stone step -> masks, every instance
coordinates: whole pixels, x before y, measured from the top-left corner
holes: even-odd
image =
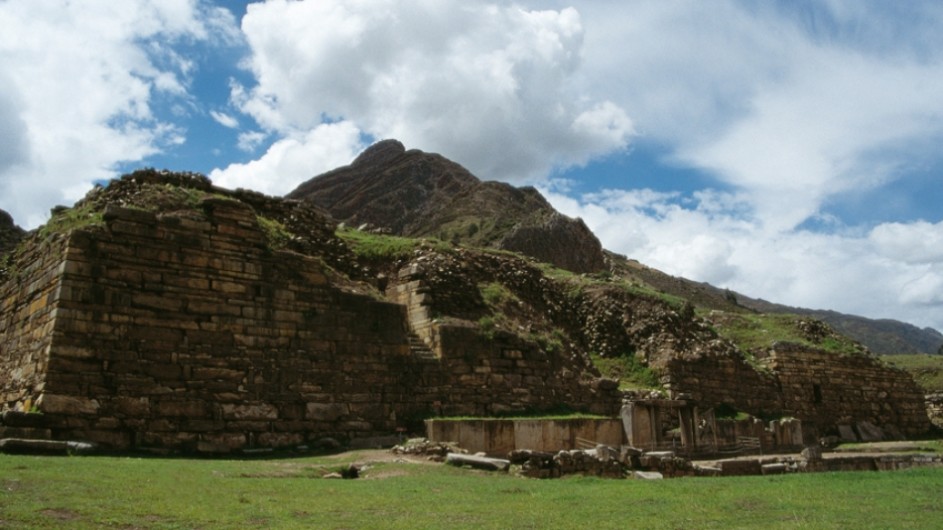
[[[33,427],[16,427],[0,426],[0,438],[8,438],[29,439],[42,440],[51,438],[52,434],[50,429]]]
[[[437,359],[437,357],[433,351],[429,348],[423,340],[414,334],[410,334],[408,339],[410,350],[410,354],[414,357],[425,359]]]
[[[65,441],[43,440],[12,438],[4,438],[0,440],[0,453],[39,454],[84,454],[94,452],[97,448],[96,444],[91,443],[72,441]]]
[[[45,426],[46,417],[42,414],[8,410],[0,414],[0,426],[18,427],[41,428]]]

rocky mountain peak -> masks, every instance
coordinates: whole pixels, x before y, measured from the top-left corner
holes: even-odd
[[[515,251],[575,272],[596,272],[606,267],[601,243],[581,220],[569,218],[556,211],[537,190],[531,187],[518,188],[506,183],[482,181],[462,166],[440,155],[407,149],[398,140],[382,140],[364,151],[351,164],[312,178],[287,195],[288,198],[309,201],[327,210],[337,220],[353,226],[363,226],[406,237],[434,237],[455,243]]]
[[[361,168],[370,167],[377,167],[388,163],[406,152],[405,146],[397,140],[393,139],[385,139],[374,144],[362,152],[350,165]]]

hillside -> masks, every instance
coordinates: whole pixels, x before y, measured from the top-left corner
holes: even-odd
[[[872,352],[882,355],[913,354],[917,353],[930,354],[943,354],[943,333],[932,328],[922,329],[910,324],[891,319],[873,319],[826,310],[815,310],[786,306],[738,295],[739,303],[745,307],[767,313],[785,313],[806,315],[826,322],[836,330],[866,345]]]
[[[348,225],[406,237],[433,237],[454,243],[519,252],[576,272],[595,272],[605,268],[603,250],[598,240],[581,220],[569,218],[559,213],[533,188],[517,188],[504,183],[481,181],[461,166],[439,155],[406,149],[397,140],[384,140],[370,147],[349,165],[312,178],[287,195],[291,199],[304,199],[324,208],[336,219]]]
[[[890,319],[873,319],[826,310],[813,310],[772,303],[729,290],[717,288],[709,284],[672,276],[629,259],[621,267],[622,274],[633,277],[661,292],[689,300],[698,307],[717,310],[766,314],[799,315],[823,321],[836,331],[862,344],[877,355],[894,355],[914,353],[933,354],[943,354],[943,334],[932,328],[921,329],[908,323]],[[609,255],[616,258],[615,262],[621,262],[621,257]]]
[[[439,155],[407,149],[397,140],[384,140],[370,147],[350,164],[310,179],[288,194],[287,198],[308,200],[327,210],[336,219],[352,227],[409,237],[429,237],[470,246],[487,247],[515,251],[575,272],[618,271],[619,275],[662,293],[688,300],[698,308],[739,312],[748,311],[802,315],[824,321],[837,331],[863,344],[876,354],[937,353],[943,346],[943,333],[892,320],[876,320],[828,311],[816,311],[773,304],[738,293],[666,274],[635,261],[603,250],[598,240],[580,220],[570,219],[556,212],[534,188],[515,188],[507,184],[481,181],[461,166]]]
[[[943,356],[939,355],[915,354],[904,354],[902,355],[893,355],[885,356],[884,360],[889,363],[910,373],[918,384],[928,393],[932,393],[943,394]]]

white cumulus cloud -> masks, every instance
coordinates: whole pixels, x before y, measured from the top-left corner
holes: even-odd
[[[640,134],[669,148],[676,162],[704,170],[749,195],[759,220],[772,233],[791,230],[819,212],[824,204],[849,192],[875,188],[904,176],[906,166],[942,159],[936,146],[943,137],[943,40],[934,28],[943,23],[943,12],[931,2],[888,3],[884,2],[766,3],[750,7],[735,1],[652,2],[619,0],[587,3],[579,6],[587,34],[584,66],[591,94],[612,100],[631,116]]]
[[[97,180],[113,177],[117,163],[138,160],[181,142],[184,134],[180,126],[157,119],[152,109],[154,97],[186,97],[186,85],[193,66],[166,45],[181,40],[232,39],[234,22],[228,11],[194,0],[125,0],[118,2],[47,0],[8,0],[0,3],[0,72],[4,72],[0,90],[0,110],[5,147],[0,152],[0,208],[10,211],[18,223],[31,228],[43,222],[49,206],[74,202]]]
[[[359,130],[351,122],[339,122],[320,125],[305,133],[281,139],[275,142],[260,159],[245,163],[232,164],[223,169],[215,169],[208,175],[215,184],[228,188],[245,188],[273,195],[284,195],[301,183],[318,174],[350,163],[365,146],[361,142]]]
[[[486,4],[450,0],[437,2],[372,0],[356,2],[275,0],[250,6],[241,24],[252,52],[249,64],[258,84],[233,88],[233,100],[265,128],[288,136],[317,127],[328,117],[349,120],[370,136],[396,138],[410,146],[441,153],[463,164],[483,178],[513,180],[544,178],[553,169],[578,164],[625,147],[633,133],[631,120],[619,105],[605,98],[589,99],[572,84],[581,64],[584,29],[576,9],[530,10],[504,3]]]

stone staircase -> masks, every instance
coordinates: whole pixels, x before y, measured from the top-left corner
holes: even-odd
[[[409,333],[408,338],[410,350],[410,355],[415,358],[429,360],[438,360],[438,357],[419,336],[414,333]]]

